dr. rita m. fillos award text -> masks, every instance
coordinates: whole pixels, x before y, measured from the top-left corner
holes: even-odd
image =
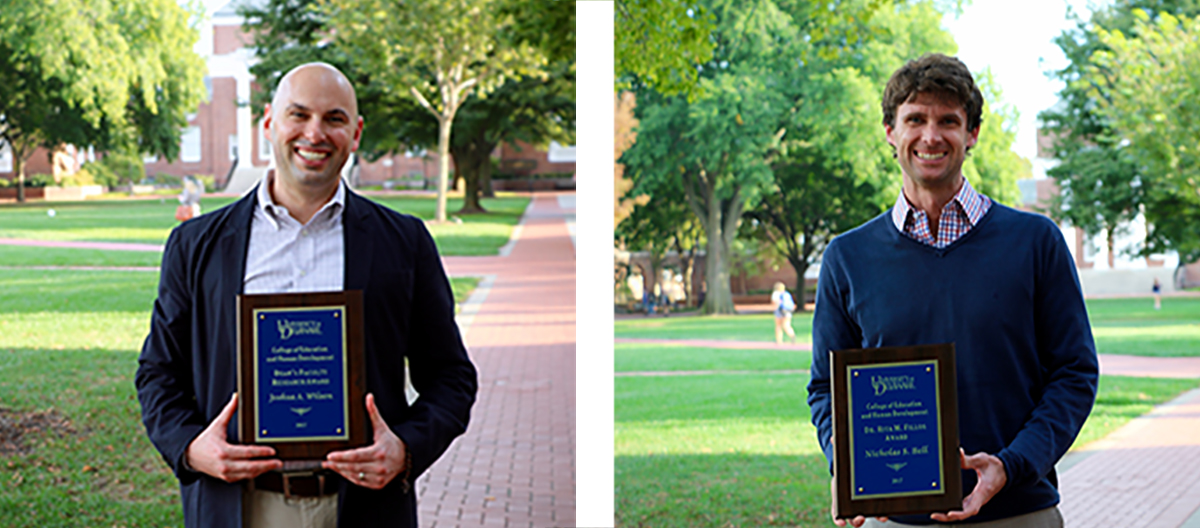
[[[836,484],[834,506],[834,517],[881,516],[943,512],[960,509],[962,502],[954,348],[951,344],[830,351],[833,412],[834,473]]]
[[[328,452],[368,445],[364,404],[365,382],[363,346],[362,294],[357,290],[334,292],[238,295],[238,386],[239,436],[242,443],[268,445],[275,449],[277,458],[285,461],[285,466],[296,466],[295,461],[307,461],[308,466],[317,467]]]

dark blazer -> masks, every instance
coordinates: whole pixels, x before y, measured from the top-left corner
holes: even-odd
[[[241,527],[243,482],[230,484],[182,467],[186,448],[219,413],[236,390],[236,295],[241,293],[256,191],[232,204],[186,222],[172,230],[164,251],[158,294],[136,376],[138,396],[149,437],[179,479],[186,527]],[[345,249],[345,290],[363,290],[367,390],[375,395],[380,414],[410,451],[412,464],[407,481],[412,484],[466,428],[477,390],[477,373],[468,356],[454,320],[454,300],[435,245],[423,222],[347,192],[343,217]],[[415,492],[398,478],[378,492],[339,479],[339,527],[417,526]],[[409,407],[404,392],[404,357],[409,361],[412,383],[421,396]],[[237,442],[235,415],[228,430],[230,442]]]

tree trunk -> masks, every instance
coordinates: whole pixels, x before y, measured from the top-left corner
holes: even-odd
[[[730,286],[729,257],[729,248],[720,203],[710,185],[706,226],[708,241],[706,260],[706,274],[707,292],[702,312],[706,314],[736,314]]]
[[[437,185],[437,199],[435,221],[440,222],[445,222],[447,218],[447,191],[449,168],[449,148],[451,127],[453,116],[439,116],[439,171]]]
[[[682,274],[684,283],[683,287],[685,296],[684,303],[685,306],[693,306],[694,302],[694,298],[692,289],[693,285],[692,275],[694,271],[695,253],[694,249],[688,252],[688,256],[685,258],[681,256],[681,263],[683,270]]]
[[[1107,229],[1107,236],[1106,238],[1108,254],[1108,266],[1110,270],[1114,268],[1115,261],[1114,246],[1114,228],[1111,227]]]
[[[489,154],[488,162],[481,168],[480,179],[480,183],[481,193],[483,197],[494,198],[495,194],[492,183],[492,168]]]
[[[480,203],[482,178],[486,176],[490,177],[490,151],[493,144],[482,140],[476,140],[463,147],[454,149],[454,160],[465,183],[464,204],[459,214],[476,214],[487,212]]]
[[[25,192],[25,169],[23,157],[19,154],[17,149],[13,147],[13,155],[17,178],[17,201],[22,203],[26,201]]]

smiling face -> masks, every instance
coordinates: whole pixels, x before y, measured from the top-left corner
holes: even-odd
[[[350,153],[358,149],[363,123],[357,112],[356,99],[353,88],[342,74],[331,66],[320,64],[311,64],[298,67],[290,72],[281,80],[272,103],[265,108],[266,119],[264,123],[274,150],[277,180],[282,185],[298,190],[305,188],[313,190],[335,187],[341,170]]]
[[[927,188],[957,187],[967,148],[976,144],[979,129],[969,130],[966,111],[958,104],[930,93],[920,92],[898,107],[894,126],[885,125],[888,142],[895,147],[898,161],[901,167],[906,184]]]

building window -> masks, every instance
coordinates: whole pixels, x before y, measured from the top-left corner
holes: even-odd
[[[567,162],[572,163],[576,162],[576,148],[574,145],[568,146],[563,146],[556,142],[551,141],[547,157],[548,161],[557,163],[562,162]]]
[[[199,127],[192,126],[187,128],[182,136],[181,147],[181,162],[198,162],[202,160],[201,137],[201,131]]]
[[[14,168],[13,152],[7,141],[0,140],[0,172],[13,172]]]
[[[238,158],[238,137],[235,133],[228,136],[229,156],[230,161],[236,161]],[[251,160],[247,160],[248,164]]]

